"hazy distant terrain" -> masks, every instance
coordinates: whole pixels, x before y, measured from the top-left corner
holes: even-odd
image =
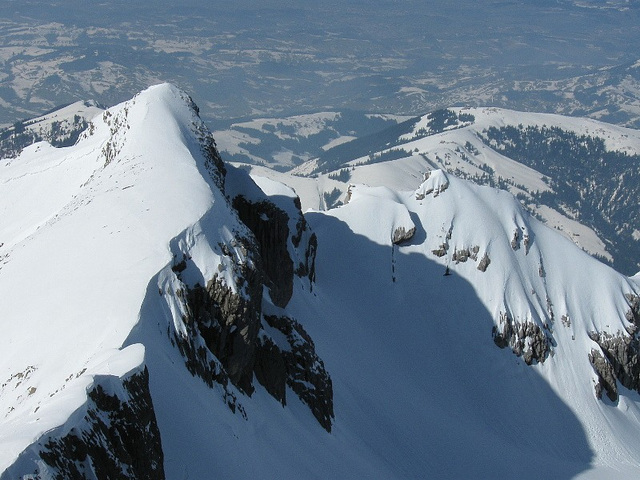
[[[588,1],[430,2],[381,0],[374,2],[300,1],[294,7],[283,1],[249,1],[229,2],[197,0],[121,2],[4,0],[0,8],[0,124],[5,125],[71,101],[93,99],[109,106],[158,81],[174,81],[192,94],[208,122],[233,118],[351,110],[408,115],[425,113],[439,107],[457,105],[492,105],[518,109],[591,116],[627,126],[640,126],[640,4],[636,1],[592,2]]]

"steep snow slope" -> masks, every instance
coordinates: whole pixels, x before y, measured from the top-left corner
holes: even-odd
[[[463,181],[437,170],[421,179],[422,165],[409,166],[386,187],[352,186],[345,207],[302,215],[296,192],[281,184],[222,164],[189,96],[169,85],[159,85],[98,116],[76,146],[57,150],[41,142],[0,165],[0,244],[1,327],[0,479],[28,475],[145,478],[303,478],[422,478],[426,476],[494,478],[599,478],[640,475],[640,374],[636,325],[640,320],[639,285],[591,258],[558,234],[531,218],[510,194]],[[417,177],[409,188],[402,180],[408,171]]]

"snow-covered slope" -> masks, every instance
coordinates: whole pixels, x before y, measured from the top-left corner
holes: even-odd
[[[640,322],[640,285],[591,258],[567,240],[528,215],[510,193],[475,185],[438,170],[423,178],[423,165],[409,166],[386,186],[353,185],[344,207],[302,215],[300,201],[291,187],[224,165],[189,96],[172,85],[158,85],[96,117],[74,147],[56,149],[42,142],[0,165],[0,320],[4,332],[0,340],[0,479],[13,479],[36,473],[42,477],[129,478],[423,478],[427,476],[493,478],[599,478],[640,475],[640,372],[636,323]],[[407,172],[419,178],[403,184]]]
[[[562,232],[584,250],[614,265],[619,271],[631,273],[637,270],[640,250],[640,219],[637,206],[638,170],[640,163],[640,135],[638,131],[583,118],[574,118],[557,115],[518,112],[494,108],[454,108],[440,110],[405,122],[381,132],[343,144],[292,170],[293,175],[314,178],[307,181],[280,176],[281,181],[294,185],[301,196],[304,208],[327,208],[343,202],[349,183],[365,183],[372,186],[386,185],[395,188],[415,188],[421,181],[422,173],[434,169],[441,169],[482,185],[494,186],[514,193],[531,213],[551,227]],[[278,176],[259,167],[250,167],[259,175]]]
[[[85,102],[79,101],[69,105],[53,110],[38,117],[15,123],[10,127],[0,130],[0,158],[16,157],[25,147],[39,141],[47,141],[56,146],[66,146],[73,145],[82,131],[87,127],[89,122],[96,116],[102,113],[104,109],[94,102]]]

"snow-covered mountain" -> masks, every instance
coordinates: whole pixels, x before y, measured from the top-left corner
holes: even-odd
[[[640,475],[640,375],[637,326],[640,321],[640,283],[607,267],[528,214],[512,194],[472,183],[435,168],[420,155],[411,156],[385,186],[351,185],[342,207],[302,214],[300,199],[289,186],[224,164],[192,101],[183,91],[165,83],[96,116],[74,146],[59,149],[40,142],[0,164],[0,308],[2,325],[0,374],[0,478],[346,478],[462,478],[604,478]]]
[[[36,142],[46,141],[56,147],[71,146],[76,142],[79,136],[88,126],[90,120],[105,109],[93,101],[79,101],[53,110],[37,117],[15,123],[10,127],[0,130],[0,158],[15,157],[26,147]]]
[[[512,192],[532,214],[548,225],[561,231],[583,249],[628,274],[636,272],[640,267],[640,211],[637,198],[640,193],[640,132],[588,119],[520,112],[491,108],[451,108],[411,119],[382,131],[334,147],[292,170],[293,175],[313,178],[309,180],[293,179],[260,167],[251,166],[257,175],[266,175],[295,186],[306,208],[324,209],[344,203],[350,183],[365,183],[372,186],[384,185],[399,189],[419,186],[424,173],[436,167],[481,185],[494,186]]]

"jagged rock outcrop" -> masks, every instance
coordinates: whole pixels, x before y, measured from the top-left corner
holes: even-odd
[[[635,326],[636,328],[633,333],[637,330],[637,326],[640,325],[640,296],[632,294],[626,294],[625,296],[629,304],[629,309],[625,315],[626,320]]]
[[[618,393],[615,373],[612,365],[598,350],[592,349],[589,355],[589,360],[595,371],[598,377],[598,381],[595,387],[595,392],[598,399],[602,399],[602,391],[606,392],[607,396],[611,401],[616,402],[618,399]]]
[[[184,327],[168,331],[170,339],[183,355],[187,368],[211,387],[216,383],[222,386],[226,402],[232,410],[246,414],[229,386],[229,382],[249,396],[254,392],[254,375],[270,394],[285,405],[287,385],[308,406],[321,425],[330,432],[333,418],[333,401],[331,380],[315,350],[312,340],[298,322],[286,316],[263,316],[263,307],[271,303],[279,308],[285,308],[293,294],[295,277],[305,277],[311,289],[315,276],[315,257],[318,239],[309,229],[298,198],[278,198],[278,205],[258,189],[244,173],[236,170],[233,184],[226,193],[233,199],[228,202],[246,228],[235,231],[233,241],[218,244],[219,251],[230,263],[221,269],[230,268],[231,276],[215,274],[206,284],[187,285],[182,280],[183,272],[197,268],[186,251],[178,262],[178,255],[171,269],[181,285],[176,292],[183,313],[179,321]],[[288,348],[284,348],[269,335],[274,329],[287,338]],[[215,145],[209,144],[210,168],[217,169]],[[244,181],[247,193],[233,195],[232,189]],[[263,287],[267,287],[269,295],[263,298]]]
[[[487,269],[491,262],[490,258],[486,252],[481,259],[477,267],[477,269],[481,271],[482,272],[486,272]]]
[[[507,313],[500,313],[499,326],[494,326],[492,330],[492,334],[495,344],[500,348],[510,347],[514,354],[519,357],[522,356],[527,365],[531,365],[534,361],[543,363],[551,352],[552,340],[549,334],[538,325],[530,321],[515,321]]]
[[[71,429],[61,427],[41,438],[36,447],[37,455],[31,461],[20,459],[1,476],[2,480],[21,478],[82,479],[141,479],[160,480],[165,478],[163,452],[149,388],[149,375],[146,369],[123,380],[115,377],[96,377],[94,385],[88,392],[88,399],[84,416]],[[59,431],[69,432],[58,436]],[[31,455],[27,450],[23,455]]]
[[[274,304],[280,307],[285,307],[293,292],[293,277],[294,269],[293,262],[289,254],[287,246],[290,234],[288,225],[289,219],[287,213],[268,200],[252,203],[242,196],[237,196],[233,201],[233,205],[242,221],[252,232],[256,238],[265,275],[265,281],[269,289],[270,297]]]
[[[414,235],[416,230],[415,226],[411,228],[407,229],[403,226],[399,226],[394,230],[392,238],[392,244],[397,245],[410,240]]]
[[[435,198],[449,187],[449,181],[445,173],[440,170],[433,170],[425,173],[423,183],[418,188],[415,193],[416,200],[422,200],[432,193]]]
[[[476,245],[470,248],[463,248],[459,250],[455,249],[451,259],[456,263],[465,262],[470,258],[475,261],[477,260],[477,256],[479,251],[479,246]]]
[[[615,336],[604,332],[599,333],[593,332],[589,333],[590,338],[599,345],[604,357],[593,351],[589,358],[599,378],[599,386],[605,390],[612,401],[618,400],[618,393],[616,385],[616,379],[626,388],[640,392],[640,342],[635,334],[630,336],[627,332],[618,332]],[[598,393],[598,385],[595,392]]]
[[[262,297],[262,285],[260,275],[250,270],[251,274],[245,277],[245,286],[249,294],[245,296],[235,293],[216,276],[208,282],[206,288],[198,285],[188,291],[187,300],[191,316],[185,320],[195,334],[202,338],[208,350],[220,361],[233,384],[247,393],[253,393],[252,378],[252,371],[259,328]]]
[[[255,368],[256,378],[267,390],[284,405],[286,404],[286,390],[285,386],[289,386],[310,409],[318,421],[327,431],[331,431],[332,421],[334,417],[333,406],[333,391],[331,378],[326,371],[323,363],[316,353],[314,344],[311,338],[299,323],[290,317],[266,315],[264,318],[269,327],[275,329],[286,337],[289,349],[281,349],[265,330],[262,334],[262,339],[258,347]]]
[[[615,335],[605,332],[589,332],[589,337],[598,344],[603,355],[597,349],[592,349],[589,359],[598,377],[598,382],[595,387],[597,397],[601,398],[603,389],[609,398],[614,402],[618,400],[617,380],[626,388],[640,392],[640,341],[637,334],[640,321],[640,296],[633,294],[626,294],[625,297],[629,304],[629,309],[624,316],[630,324],[626,326],[625,331],[618,331]]]

